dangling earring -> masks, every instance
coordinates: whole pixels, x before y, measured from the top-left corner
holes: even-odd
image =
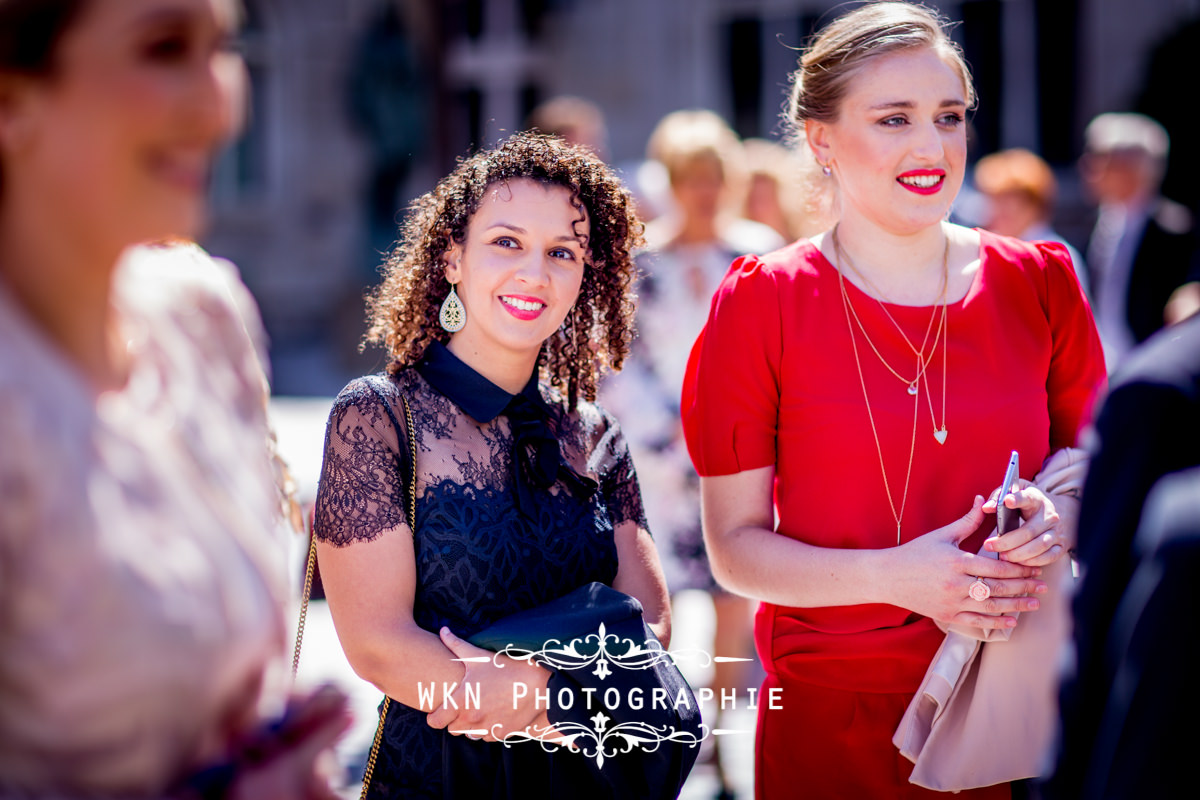
[[[455,283],[450,283],[450,291],[440,307],[439,321],[442,328],[450,333],[459,332],[466,324],[466,311],[455,290]]]
[[[827,163],[821,165],[822,172],[825,177],[830,177],[832,174],[832,170],[831,166]]]

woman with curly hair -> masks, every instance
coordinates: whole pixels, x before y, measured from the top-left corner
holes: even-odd
[[[368,341],[385,346],[392,360],[386,374],[356,379],[339,395],[330,417],[314,522],[322,579],[343,648],[356,671],[392,698],[369,796],[504,796],[560,787],[584,758],[533,743],[508,747],[495,744],[509,733],[548,729],[547,709],[534,703],[552,675],[542,666],[476,648],[464,640],[519,612],[527,612],[592,583],[604,584],[639,600],[645,622],[664,645],[669,641],[669,609],[658,557],[646,527],[636,474],[617,421],[593,403],[601,370],[621,367],[631,339],[631,248],[640,243],[641,230],[625,188],[598,158],[558,139],[519,133],[495,148],[466,159],[432,191],[415,201],[385,267],[385,280],[371,299]],[[448,755],[466,749],[474,768],[455,770]],[[584,782],[582,796],[616,796],[596,782]],[[416,493],[411,513],[406,495],[411,481]],[[421,696],[421,687],[435,687],[437,696]],[[450,702],[443,702],[442,687],[453,687]]]

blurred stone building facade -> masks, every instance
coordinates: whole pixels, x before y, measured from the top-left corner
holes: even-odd
[[[620,166],[641,159],[646,139],[659,117],[678,108],[707,107],[725,115],[743,136],[779,136],[778,119],[799,45],[842,3],[826,0],[247,0],[243,47],[253,86],[247,130],[220,163],[213,185],[214,214],[205,246],[234,261],[258,299],[270,335],[277,393],[334,394],[349,377],[383,365],[377,353],[356,354],[363,326],[362,294],[376,279],[380,253],[390,241],[397,212],[451,167],[456,157],[518,129],[534,104],[558,94],[575,94],[596,102],[607,115],[609,159]],[[1070,236],[1086,230],[1086,212],[1072,169],[1085,123],[1097,112],[1157,106],[1189,108],[1195,69],[1172,75],[1174,61],[1158,57],[1173,40],[1175,57],[1194,58],[1200,0],[941,0],[929,3],[963,24],[955,30],[975,73],[982,102],[974,117],[973,156],[1016,145],[1038,150],[1060,170],[1066,207],[1059,227]],[[1174,145],[1194,177],[1195,159],[1186,140]],[[1147,81],[1152,62],[1173,81]]]

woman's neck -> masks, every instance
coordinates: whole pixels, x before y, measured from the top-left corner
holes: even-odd
[[[21,219],[19,212],[6,212],[0,220],[0,279],[29,318],[80,372],[87,383],[98,393],[123,387],[129,370],[128,355],[120,336],[118,315],[111,301],[111,284],[121,250],[103,254],[99,248],[85,246],[84,237],[74,237],[60,225],[39,225],[36,219]]]
[[[833,235],[828,237],[821,248],[834,256],[833,261],[846,276],[871,295],[883,293],[885,300],[908,305],[927,305],[936,301],[945,281],[949,233],[941,222],[910,234],[898,234],[884,230],[859,217],[844,217],[835,227],[836,249]]]
[[[446,348],[461,361],[483,377],[510,394],[517,394],[525,388],[537,365],[537,351],[531,354],[485,351],[459,336],[452,336]]]

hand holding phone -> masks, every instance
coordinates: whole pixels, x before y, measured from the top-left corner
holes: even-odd
[[[1020,510],[1007,508],[1003,502],[1006,495],[1013,491],[1018,479],[1019,471],[1019,457],[1018,452],[1014,450],[1011,453],[996,501],[997,505],[996,510],[997,518],[996,535],[1003,535],[1019,527],[1021,520]]]

